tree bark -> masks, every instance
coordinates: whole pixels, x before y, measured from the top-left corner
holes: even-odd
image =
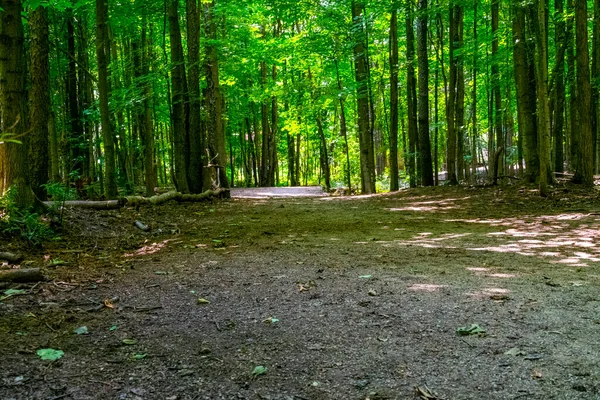
[[[21,0],[0,0],[0,6],[3,10],[0,15],[0,111],[2,118],[0,125],[4,143],[0,145],[0,194],[4,195],[9,188],[14,187],[15,191],[15,205],[20,208],[30,208],[34,203],[34,196],[28,178],[27,154],[28,146],[27,136],[28,130],[27,96],[25,86],[26,65],[23,27],[21,20],[22,5]],[[7,143],[6,139],[18,140],[22,143]]]
[[[535,56],[538,104],[537,114],[538,118],[538,137],[540,161],[539,191],[541,196],[545,197],[549,195],[549,186],[551,182],[550,175],[550,121],[548,91],[548,57],[546,15],[546,0],[537,0],[536,39],[536,46],[537,50]]]
[[[532,183],[536,181],[539,175],[539,159],[537,143],[536,96],[534,91],[531,90],[532,85],[535,85],[535,79],[532,79],[530,70],[532,66],[531,59],[528,55],[528,49],[526,39],[525,12],[519,0],[513,0],[513,36],[514,48],[513,52],[514,74],[517,102],[517,118],[519,131],[519,135],[523,141],[526,172],[525,176],[528,182]]]
[[[39,6],[30,13],[29,24],[30,30],[31,82],[29,94],[30,100],[30,112],[31,130],[29,146],[29,174],[32,189],[39,200],[43,201],[47,200],[47,193],[43,186],[49,179],[49,130],[50,104],[49,51],[49,27],[48,12],[45,7]]]
[[[564,72],[566,41],[565,29],[566,27],[563,13],[564,11],[564,0],[554,0],[555,12],[555,25],[556,58],[553,74],[553,85],[551,98],[552,126],[554,165],[553,171],[558,172],[564,172],[563,133],[564,127],[565,95],[565,85]]]
[[[183,193],[190,193],[187,177],[187,170],[188,166],[187,157],[187,152],[189,148],[189,142],[187,130],[187,117],[185,106],[186,79],[184,58],[181,33],[179,24],[178,11],[179,0],[170,0],[168,10],[171,58],[172,69],[171,73],[172,97],[172,120],[173,132],[174,179],[176,188]]]
[[[500,87],[501,82],[500,78],[499,57],[499,40],[498,36],[499,20],[499,0],[492,0],[491,8],[492,18],[492,62],[491,71],[494,118],[495,145],[493,148],[494,152],[494,156],[490,155],[490,169],[492,173],[493,184],[497,183],[498,176],[504,175],[504,161],[503,163],[505,149],[502,119],[502,101]]]
[[[110,62],[108,26],[108,0],[96,0],[96,47],[98,70],[98,87],[101,119],[102,135],[104,146],[105,165],[104,170],[104,194],[109,199],[117,198],[117,190],[115,160],[115,148],[109,106],[109,87],[108,66]]]
[[[587,187],[592,187],[594,183],[593,176],[594,172],[593,153],[591,106],[591,92],[587,20],[587,0],[575,0],[576,49],[577,85],[577,100],[578,120],[580,144],[579,148],[580,152],[579,157],[578,167],[573,178],[574,182],[582,184]]]
[[[398,151],[398,128],[399,124],[398,117],[398,82],[399,68],[398,64],[399,60],[398,51],[398,26],[397,9],[392,10],[390,25],[390,52],[389,56],[390,68],[390,135],[389,139],[390,153],[390,191],[399,191]]]
[[[417,186],[416,156],[418,137],[417,114],[417,98],[416,91],[415,62],[414,57],[415,53],[414,44],[415,40],[413,22],[414,24],[413,5],[412,0],[408,0],[407,3],[409,8],[406,14],[406,47],[407,69],[407,94],[408,134],[408,165],[409,185],[412,189]]]
[[[417,34],[418,72],[418,102],[417,106],[418,110],[418,140],[421,182],[422,186],[432,186],[434,182],[433,175],[430,138],[429,133],[429,73],[428,50],[428,19],[427,14],[428,0],[418,0]]]
[[[357,87],[357,98],[358,130],[360,154],[361,186],[361,192],[366,194],[375,193],[376,189],[375,180],[374,149],[372,132],[370,128],[369,94],[368,85],[368,76],[366,54],[366,50],[363,14],[364,10],[364,4],[360,1],[352,0],[353,31],[355,36],[355,43],[353,49],[354,54],[355,76]]]
[[[229,187],[226,171],[225,131],[223,117],[223,99],[221,93],[219,82],[219,59],[215,42],[217,39],[217,28],[214,16],[215,0],[208,2],[204,2],[205,32],[206,37],[210,40],[205,46],[206,54],[205,72],[207,85],[205,95],[205,99],[207,114],[207,130],[208,166],[213,165],[217,165],[218,180],[220,187],[227,188]]]
[[[187,174],[188,175],[189,187],[191,193],[201,193],[203,188],[203,169],[205,158],[204,152],[205,144],[205,139],[203,135],[201,116],[200,75],[200,12],[198,8],[196,0],[186,0],[187,47],[188,51],[188,78],[189,100],[189,162]]]

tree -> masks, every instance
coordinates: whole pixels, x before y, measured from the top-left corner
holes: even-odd
[[[49,179],[49,171],[48,164],[50,108],[51,103],[50,92],[49,59],[49,45],[48,12],[46,8],[40,6],[30,13],[29,22],[31,43],[30,52],[31,61],[30,65],[31,75],[31,84],[29,93],[30,101],[30,109],[31,132],[29,142],[29,173],[31,186],[37,198],[42,201],[47,200],[47,194],[42,185],[46,184]]]
[[[399,68],[398,64],[399,60],[398,53],[398,25],[397,10],[393,9],[391,14],[390,25],[390,53],[389,57],[390,69],[390,155],[390,191],[397,191],[399,188],[398,163],[398,82]]]
[[[578,166],[573,181],[590,187],[594,185],[593,177],[594,169],[593,156],[593,152],[591,106],[591,91],[588,42],[587,17],[587,0],[575,0],[576,47],[577,82],[578,112],[578,120],[580,140],[580,159],[577,165]],[[540,152],[544,151],[541,147]]]
[[[116,179],[114,137],[113,137],[109,106],[110,87],[109,85],[108,66],[110,62],[109,40],[108,33],[108,0],[96,0],[96,48],[98,68],[98,87],[101,119],[102,135],[104,146],[104,194],[109,199],[116,198],[118,193]]]
[[[428,0],[418,0],[418,7],[417,30],[418,76],[418,100],[417,104],[418,112],[418,141],[421,183],[424,186],[432,186],[434,182],[429,131],[429,71],[428,48],[428,19],[427,14]]]
[[[15,195],[14,200],[17,207],[22,208],[28,208],[34,205],[34,198],[28,178],[27,153],[27,135],[29,131],[26,105],[27,99],[25,87],[26,69],[23,27],[21,21],[22,5],[21,0],[0,0],[0,6],[3,10],[0,14],[0,96],[1,127],[4,143],[0,145],[0,193],[5,194],[9,188],[15,187]]]

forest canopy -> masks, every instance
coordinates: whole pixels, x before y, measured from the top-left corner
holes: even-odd
[[[236,186],[321,185],[328,189],[345,187],[365,193],[428,185],[486,182],[496,184],[510,178],[539,184],[540,195],[547,195],[556,174],[567,175],[576,183],[591,186],[600,166],[598,135],[600,127],[600,2],[576,0],[501,0],[307,1],[283,0],[133,0],[122,2],[111,0],[0,0],[0,109],[1,115],[0,194],[12,188],[17,203],[25,207],[51,196],[56,183],[72,189],[73,197],[113,199],[142,189],[150,197],[159,186],[174,186],[178,192],[196,194],[212,188]]]

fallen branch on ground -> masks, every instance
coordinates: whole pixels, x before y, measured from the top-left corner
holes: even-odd
[[[19,255],[14,253],[8,252],[0,252],[0,259],[2,260],[6,260],[14,263],[18,262],[22,260],[22,256]]]
[[[0,270],[0,282],[15,282],[19,283],[34,282],[44,281],[45,279],[39,268],[33,268],[29,269],[20,269]]]
[[[49,201],[43,203],[51,207],[57,203],[66,207],[71,207],[86,208],[98,210],[104,210],[117,209],[126,206],[155,205],[160,205],[172,200],[179,202],[198,202],[214,198],[230,198],[230,190],[225,188],[220,188],[215,190],[208,190],[199,194],[183,194],[179,192],[172,191],[155,196],[148,197],[138,196],[129,196],[115,200],[99,201],[84,201],[78,200],[74,201],[56,202]]]

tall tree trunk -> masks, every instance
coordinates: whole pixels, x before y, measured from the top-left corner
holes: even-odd
[[[499,35],[498,31],[499,25],[499,0],[492,0],[491,8],[492,18],[492,63],[491,70],[493,106],[494,110],[494,123],[495,139],[494,154],[490,154],[490,168],[492,172],[493,182],[496,185],[498,176],[503,175],[504,171],[504,161],[503,163],[505,149],[502,120],[502,103],[500,87],[501,81],[499,63]]]
[[[338,89],[340,92],[339,98],[340,112],[340,134],[344,141],[345,167],[345,177],[347,186],[349,190],[352,190],[351,177],[350,164],[349,147],[348,142],[347,127],[344,96],[341,94],[342,90],[342,85],[339,70],[338,59],[335,60],[336,73]]]
[[[408,128],[408,163],[409,185],[412,189],[417,186],[416,159],[418,131],[417,120],[417,107],[416,82],[414,60],[415,51],[414,46],[414,30],[413,23],[414,21],[412,0],[407,0],[409,8],[406,14],[406,47],[407,69],[407,98]]]
[[[216,42],[217,38],[217,29],[214,16],[215,4],[215,0],[208,2],[204,2],[205,32],[206,37],[210,40],[205,46],[206,56],[205,71],[207,86],[205,96],[207,115],[207,145],[209,157],[209,164],[218,165],[217,171],[218,175],[218,186],[225,188],[229,187],[226,170],[227,159],[223,115],[223,99],[221,93],[219,82],[219,62]]]
[[[173,111],[172,116],[173,136],[174,148],[173,150],[175,175],[174,179],[177,190],[183,193],[189,193],[189,187],[187,179],[187,168],[188,166],[186,154],[189,148],[189,143],[187,131],[187,117],[185,107],[185,98],[186,86],[185,67],[182,43],[182,39],[179,25],[178,10],[179,0],[170,0],[168,10],[169,27],[172,71],[171,70],[172,92],[172,105]]]
[[[82,129],[80,106],[78,100],[77,72],[75,38],[72,10],[67,10],[67,40],[68,58],[66,82],[68,119],[68,129],[67,134],[68,140],[66,143],[68,147],[65,151],[69,156],[67,163],[67,170],[65,176],[68,181],[71,172],[77,172],[76,175],[81,176],[83,172],[83,161],[85,156],[82,150],[85,148],[85,140]]]
[[[421,184],[424,186],[432,186],[434,182],[429,131],[429,72],[428,49],[428,19],[427,14],[428,0],[418,0],[417,37],[418,71],[418,132],[419,162],[420,160]]]
[[[261,106],[261,117],[262,139],[262,143],[260,177],[260,186],[265,187],[272,186],[270,177],[273,176],[273,171],[274,167],[270,163],[271,159],[270,156],[271,141],[272,139],[269,121],[269,108],[266,99],[263,99]],[[267,78],[267,69],[266,62],[260,62],[261,76],[261,84],[264,90],[266,90]]]
[[[595,153],[594,152],[595,164],[595,172],[600,173],[600,1],[594,1],[594,14],[593,37],[593,43],[592,47],[593,53],[592,75],[593,89],[592,95],[593,117],[593,130]]]
[[[458,184],[456,169],[456,146],[457,142],[456,127],[456,117],[457,81],[457,73],[458,61],[455,52],[455,47],[458,41],[458,7],[451,5],[449,9],[449,76],[448,100],[446,107],[447,141],[447,178],[450,185],[454,185]]]
[[[577,102],[579,134],[580,140],[578,169],[575,171],[574,182],[580,183],[586,186],[590,187],[594,185],[593,176],[594,171],[593,156],[592,123],[591,112],[591,90],[588,41],[587,16],[587,0],[575,0],[576,45],[577,87]]]
[[[399,68],[398,64],[399,60],[398,53],[398,27],[397,10],[395,9],[391,13],[390,30],[390,52],[389,56],[390,68],[390,135],[389,139],[390,153],[390,191],[395,191],[399,190],[398,152],[398,78]]]
[[[104,146],[104,156],[105,160],[104,177],[104,193],[107,199],[112,199],[117,197],[117,192],[114,136],[113,136],[109,105],[109,83],[108,66],[110,62],[108,24],[108,0],[96,0],[96,47],[98,70],[98,87],[101,119],[102,135]]]
[[[204,142],[201,120],[200,71],[200,14],[196,0],[186,0],[187,45],[188,53],[188,78],[189,100],[189,152],[188,179],[191,193],[201,193],[203,188],[203,176]]]
[[[22,7],[21,0],[0,0],[1,11],[0,16],[0,61],[0,96],[1,128],[5,140],[10,139],[21,141],[22,143],[3,142],[0,146],[0,194],[5,194],[8,189],[12,187],[15,189],[15,203],[18,208],[27,208],[32,206],[34,202],[34,195],[28,180],[27,151],[27,135],[28,127],[27,98],[25,86],[26,67],[25,58],[24,36],[21,18]]]
[[[369,101],[368,78],[366,51],[366,41],[364,27],[364,4],[360,1],[352,0],[353,31],[355,36],[355,43],[353,48],[354,54],[355,75],[357,86],[358,136],[359,134],[360,159],[361,181],[361,192],[367,194],[376,192],[375,180],[374,149],[372,132],[370,128],[370,118]]]
[[[550,121],[548,91],[548,57],[546,15],[546,0],[537,0],[536,39],[536,69],[538,104],[537,114],[538,118],[538,137],[540,161],[540,166],[539,187],[540,195],[545,197],[549,195],[549,186],[551,182],[549,171],[550,171]]]
[[[479,0],[474,0],[473,3],[474,14],[473,21],[473,36],[474,44],[473,65],[473,69],[472,107],[472,128],[471,151],[471,180],[474,184],[477,180],[477,148],[478,132],[477,109],[477,83],[478,67],[477,63],[478,57],[478,43],[477,26],[478,18],[477,5]]]
[[[513,35],[514,49],[513,53],[514,73],[517,102],[517,115],[519,134],[523,141],[527,181],[532,183],[536,181],[539,174],[539,162],[537,132],[536,109],[536,94],[531,90],[532,84],[535,88],[535,80],[531,78],[531,57],[528,56],[528,49],[526,39],[525,11],[519,0],[513,0]]]
[[[48,167],[49,133],[50,101],[49,54],[49,27],[48,12],[45,7],[38,6],[30,15],[29,22],[31,43],[30,47],[31,63],[31,84],[29,93],[30,99],[30,127],[31,131],[29,145],[29,159],[28,164],[31,187],[39,200],[43,201],[47,200],[47,192],[41,185],[48,183],[49,175]]]
[[[567,81],[569,89],[569,104],[568,137],[568,167],[570,171],[577,171],[579,162],[579,148],[578,109],[576,74],[575,67],[576,63],[575,52],[574,13],[575,13],[573,0],[567,0],[566,37],[567,35]]]
[[[566,37],[565,32],[566,27],[563,13],[564,9],[564,0],[554,0],[556,28],[555,30],[556,54],[556,60],[553,75],[552,102],[552,136],[554,140],[553,155],[554,153],[554,172],[563,172],[564,168],[563,139],[565,100],[564,66],[565,62]]]
[[[456,72],[457,76],[456,81],[456,91],[457,89],[455,104],[455,122],[454,127],[457,139],[456,146],[456,162],[457,178],[459,182],[464,179],[464,159],[465,109],[465,83],[464,62],[463,49],[464,27],[464,8],[457,4],[455,13],[456,23],[456,39],[457,61]]]

